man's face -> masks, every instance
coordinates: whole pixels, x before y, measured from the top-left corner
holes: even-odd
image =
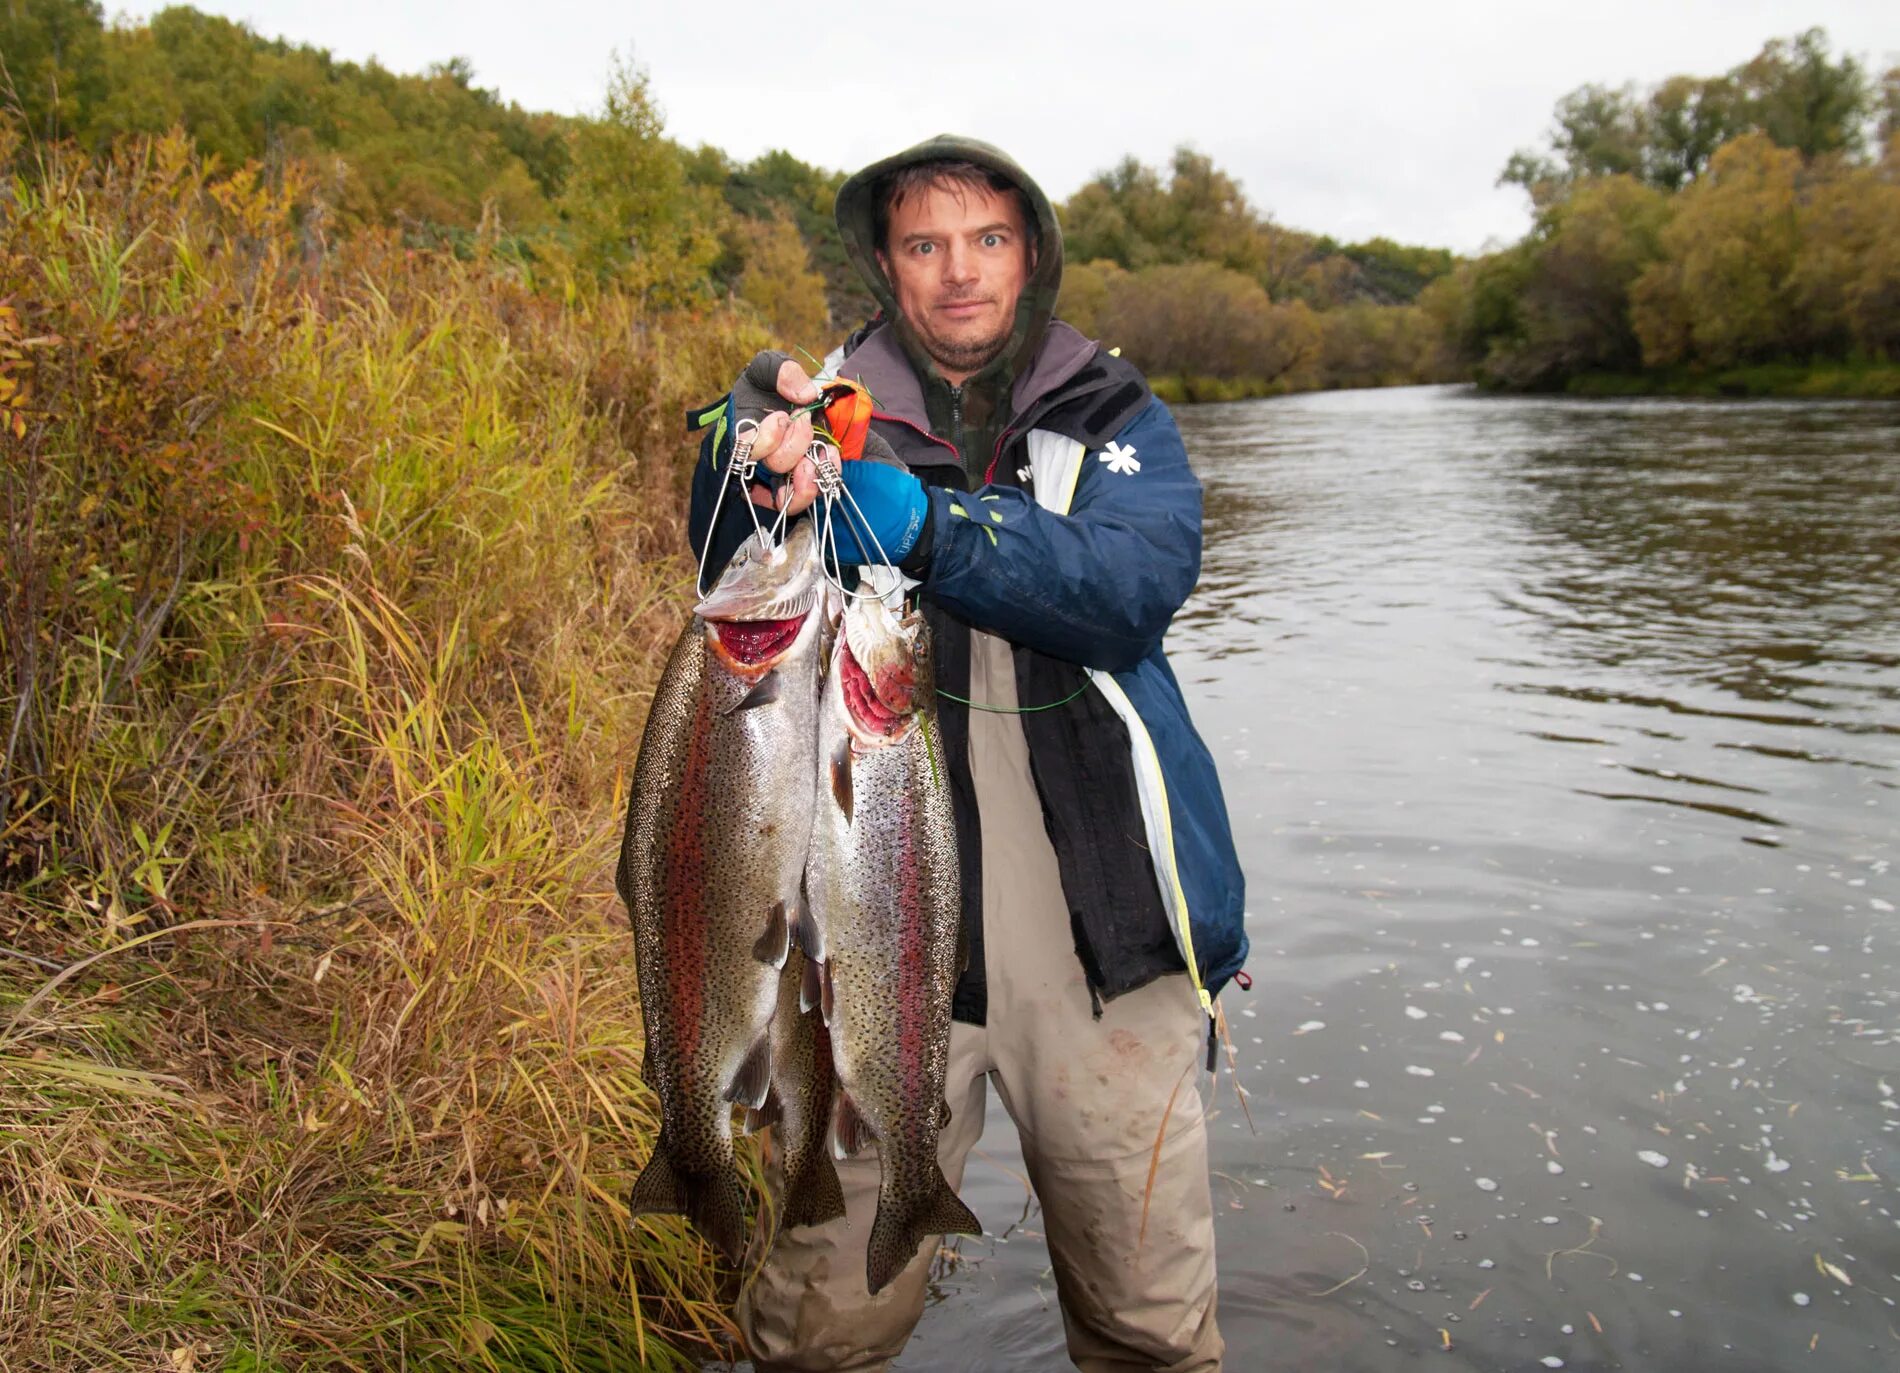
[[[895,291],[898,308],[949,382],[958,386],[1001,352],[1013,328],[1016,306],[1032,265],[1028,232],[1015,195],[952,183],[934,186],[891,207],[887,239],[878,259]]]

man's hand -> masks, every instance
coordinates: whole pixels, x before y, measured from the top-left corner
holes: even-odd
[[[750,419],[757,422],[752,457],[772,472],[790,475],[790,482],[774,491],[756,483],[751,489],[753,502],[769,509],[787,508],[793,516],[810,506],[818,494],[813,464],[807,455],[813,441],[813,424],[809,414],[793,417],[784,403],[802,406],[817,402],[821,391],[799,364],[782,352],[764,351],[752,359],[732,389],[734,423]]]
[[[831,526],[839,563],[846,566],[881,562],[898,563],[915,547],[929,514],[929,502],[922,482],[900,466],[874,461],[843,461],[841,467],[843,483],[852,500],[834,505]]]

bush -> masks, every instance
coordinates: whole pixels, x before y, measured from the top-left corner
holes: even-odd
[[[101,160],[44,148],[0,197],[0,582],[0,1003],[0,1212],[0,1344],[10,1369],[86,1366],[599,1366],[615,1358],[674,1368],[721,1337],[723,1278],[709,1250],[676,1221],[628,1223],[622,1198],[653,1137],[655,1102],[642,1085],[631,942],[608,879],[643,704],[683,611],[681,407],[714,396],[764,336],[726,309],[660,314],[615,288],[550,300],[482,241],[465,261],[372,232],[325,246],[297,171],[213,173],[179,136],[128,143]]]

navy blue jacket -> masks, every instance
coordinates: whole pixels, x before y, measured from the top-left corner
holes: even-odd
[[[1170,971],[1187,971],[1206,1007],[1247,956],[1241,872],[1213,759],[1195,730],[1161,645],[1166,629],[1199,578],[1202,495],[1173,418],[1132,367],[1055,322],[1014,390],[1011,422],[974,490],[962,455],[929,432],[919,383],[888,329],[872,332],[852,354],[831,360],[839,373],[864,381],[880,406],[872,425],[930,490],[930,517],[914,565],[936,644],[938,680],[944,691],[967,695],[969,626],[994,632],[1015,644],[1019,696],[1025,703],[1059,701],[1088,685],[1073,702],[1021,718],[1089,985],[1102,998],[1114,997]],[[981,955],[981,864],[966,754],[966,708],[944,699],[939,712],[957,798],[971,967],[957,993],[957,1018],[981,1022],[987,1002]],[[710,433],[695,477],[691,527],[696,548],[702,546],[717,484]],[[713,555],[722,558],[752,526],[728,496]]]

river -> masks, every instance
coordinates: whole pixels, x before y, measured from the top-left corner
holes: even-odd
[[[1223,777],[1248,878],[1252,989],[1223,995],[1252,1129],[1223,1070],[1211,1117],[1223,1326],[1230,1370],[1891,1369],[1900,1354],[1900,880],[1893,871],[1900,790],[1900,407],[1842,403],[1579,402],[1483,398],[1453,387],[1338,393],[1181,410],[1179,418],[1207,494],[1205,572],[1168,645]],[[1039,1218],[1016,1177],[1015,1133],[992,1095],[991,1119],[963,1191],[992,1234],[960,1243],[900,1369],[1043,1370],[1068,1366]]]

